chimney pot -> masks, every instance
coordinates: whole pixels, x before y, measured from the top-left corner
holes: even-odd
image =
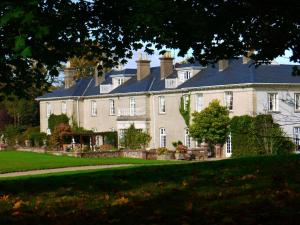
[[[168,76],[173,73],[174,68],[173,64],[173,60],[174,58],[172,57],[170,52],[166,52],[161,58],[160,56],[160,76],[161,80],[165,79]]]
[[[69,61],[68,61],[64,70],[64,87],[67,89],[71,87],[75,84],[76,68],[72,67],[71,66]]]
[[[148,76],[150,73],[150,60],[148,60],[148,56],[146,55],[143,57],[141,53],[139,55],[139,59],[136,61],[137,65],[137,80],[141,80]]]
[[[250,58],[254,51],[255,50],[250,50],[248,51],[246,56],[243,56],[243,64],[247,64],[251,59]]]

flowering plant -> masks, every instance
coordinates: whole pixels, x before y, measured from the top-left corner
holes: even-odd
[[[157,149],[157,154],[160,155],[164,154],[168,152],[168,149],[164,147],[161,147]]]
[[[185,145],[179,144],[178,144],[176,148],[176,153],[186,153],[188,149]]]

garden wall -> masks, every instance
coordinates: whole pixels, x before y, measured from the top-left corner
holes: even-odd
[[[152,149],[153,150],[126,150],[110,151],[106,151],[84,152],[76,152],[54,151],[47,151],[47,150],[43,148],[25,147],[20,147],[16,150],[21,151],[23,151],[40,153],[44,153],[61,156],[67,156],[83,158],[115,158],[119,157],[130,158],[136,158],[140,159],[155,160],[157,159],[157,155],[156,150]],[[207,151],[205,151],[201,149],[192,149],[191,152],[196,156],[196,160],[203,160],[207,159]],[[173,154],[176,152],[172,152]]]

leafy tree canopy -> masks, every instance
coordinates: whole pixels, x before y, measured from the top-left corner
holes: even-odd
[[[214,100],[209,103],[209,106],[200,112],[194,112],[193,114],[192,123],[190,127],[190,135],[197,140],[204,140],[211,143],[216,144],[224,144],[229,133],[229,125],[230,123],[229,112],[227,108],[223,106],[221,106],[219,100]]]
[[[58,1],[50,0],[31,0],[25,1],[15,0],[7,1],[3,0],[0,4],[1,17],[0,22],[1,47],[0,62],[0,87],[3,92],[8,92],[12,90],[18,95],[25,94],[32,88],[47,89],[50,78],[57,76],[60,63],[74,56],[88,55],[92,59],[102,60],[107,69],[119,61],[124,62],[123,58],[132,56],[132,50],[136,50],[142,47],[142,41],[147,43],[145,51],[149,53],[153,52],[151,43],[155,43],[156,49],[161,49],[164,45],[168,48],[176,48],[180,49],[179,55],[184,55],[191,47],[195,59],[204,64],[211,62],[215,62],[219,59],[236,57],[240,55],[246,55],[249,50],[256,50],[252,58],[260,62],[266,62],[284,53],[287,48],[292,52],[291,61],[299,62],[300,25],[299,0],[291,0],[287,3],[283,1],[233,0],[222,1],[218,0],[209,1],[181,0],[121,0],[108,0],[80,1],[62,0]],[[14,88],[23,86],[23,89]]]

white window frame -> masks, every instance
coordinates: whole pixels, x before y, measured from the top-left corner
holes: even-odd
[[[299,111],[300,113],[300,93],[295,93],[294,96],[295,107],[295,111]]]
[[[94,100],[92,100],[91,103],[91,116],[95,117],[96,115],[97,117],[97,102]]]
[[[268,104],[268,111],[273,112],[279,111],[279,104],[278,97],[278,93],[272,92],[273,93],[269,93],[267,94]]]
[[[113,99],[109,99],[109,115],[115,115],[116,113],[115,104],[115,100]]]
[[[188,103],[189,99],[189,95],[183,95],[183,104],[184,110],[187,110]]]
[[[118,131],[119,135],[119,140],[122,140],[123,139],[125,135],[126,129],[119,129],[119,133]]]
[[[226,91],[225,94],[225,106],[226,106],[228,110],[231,110],[229,111],[233,110],[233,92],[231,91]]]
[[[165,128],[161,128],[159,129],[160,139],[160,147],[166,147],[167,136],[166,135],[166,129]]]
[[[185,82],[187,80],[190,79],[191,75],[191,72],[189,71],[184,71],[184,75],[183,76]]]
[[[197,93],[196,96],[196,111],[199,112],[203,110],[203,94],[201,93]]]
[[[51,103],[47,102],[46,105],[46,117],[49,118],[52,113],[52,107]]]
[[[300,150],[300,127],[293,127],[293,140],[296,146],[296,152],[299,152]]]
[[[185,137],[184,138],[185,142],[185,146],[187,146],[187,148],[191,148],[191,138],[189,133],[189,129],[187,128],[186,127],[184,133],[185,131]]]
[[[61,104],[61,113],[63,114],[67,114],[67,104],[64,100]]]
[[[159,113],[161,114],[165,114],[166,112],[166,107],[165,96],[160,96],[158,97],[159,103]]]
[[[136,102],[134,97],[131,97],[129,101],[129,110],[130,116],[134,116],[136,113]]]
[[[231,134],[229,134],[226,140],[226,157],[231,157],[232,153],[232,138]]]
[[[120,77],[122,78],[117,78],[117,85],[119,86],[123,84],[125,80],[124,77]]]

